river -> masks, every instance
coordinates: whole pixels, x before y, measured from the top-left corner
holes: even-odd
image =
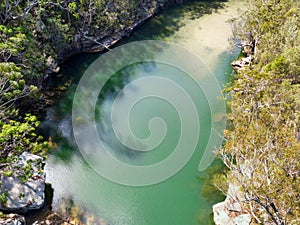
[[[101,54],[81,54],[67,61],[62,68],[66,76],[73,80],[67,91],[67,94],[54,105],[47,109],[47,118],[42,125],[56,145],[46,164],[47,182],[51,183],[54,190],[52,205],[54,211],[66,211],[65,206],[70,204],[83,209],[86,213],[91,214],[103,219],[107,224],[118,225],[206,225],[211,223],[212,206],[217,192],[211,193],[201,192],[204,181],[198,178],[206,172],[198,172],[198,164],[209,135],[209,122],[214,115],[209,115],[207,100],[202,92],[190,84],[188,79],[184,79],[180,71],[172,71],[175,80],[188,88],[194,102],[199,102],[196,107],[202,113],[199,121],[201,125],[201,133],[196,151],[186,165],[177,173],[169,179],[156,184],[139,187],[135,187],[114,183],[104,178],[94,171],[83,158],[76,146],[72,132],[72,107],[74,92],[79,81],[84,72]],[[229,40],[232,35],[230,25],[227,21],[238,14],[243,1],[207,1],[203,2],[193,1],[183,5],[171,7],[148,21],[134,32],[127,40],[122,41],[119,45],[140,40],[163,40],[182,46],[197,55],[201,60],[205,62],[222,86],[228,81],[232,70],[230,64],[238,55],[240,51],[232,49]],[[166,157],[174,147],[180,132],[180,122],[178,116],[171,106],[164,107],[164,102],[149,99],[133,111],[136,131],[142,136],[147,134],[148,130],[141,125],[144,121],[156,116],[162,116],[168,126],[168,131],[165,141],[161,143],[159,154],[142,154],[131,151],[121,146],[110,131],[105,130],[102,123],[98,128],[98,132],[108,145],[114,156],[129,163],[138,164],[142,163],[150,164]],[[151,65],[145,63],[133,66],[138,72],[127,76],[122,73],[117,73],[102,94],[104,97],[99,99],[100,122],[106,120],[109,116],[109,110],[112,106],[112,101],[120,87],[138,78],[155,74],[158,69],[171,71],[163,65],[158,63],[155,68]],[[124,97],[122,101],[129,101]],[[216,161],[213,165],[220,164]]]

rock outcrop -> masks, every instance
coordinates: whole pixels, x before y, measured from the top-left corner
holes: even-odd
[[[239,186],[233,184],[229,184],[229,187],[226,199],[222,202],[218,203],[213,206],[214,221],[216,225],[249,225],[251,222],[251,215],[245,212],[244,211],[240,202],[244,200],[242,194],[239,189]]]
[[[249,68],[251,64],[252,60],[252,56],[250,55],[251,56],[241,58],[241,59],[233,61],[231,64],[233,68],[233,69],[238,70],[244,70],[245,68]]]
[[[0,210],[11,212],[24,213],[30,210],[37,209],[41,208],[44,204],[45,198],[45,174],[43,171],[43,158],[32,154],[27,152],[23,152],[15,162],[11,164],[9,169],[14,173],[11,175],[5,176],[4,173],[0,173],[1,179],[0,193],[6,193],[7,197],[6,202],[0,204]]]
[[[254,57],[253,57],[255,53],[255,41],[253,37],[251,35],[248,40],[241,43],[241,46],[242,52],[244,55],[245,56],[241,58],[232,62],[231,64],[234,70],[239,71],[239,70],[243,70],[247,68],[250,68]]]

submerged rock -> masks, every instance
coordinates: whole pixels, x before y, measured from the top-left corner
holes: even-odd
[[[31,225],[59,225],[57,224],[64,225],[107,225],[107,223],[102,219],[91,214],[89,214],[85,212],[84,214],[70,216],[68,217],[58,213],[53,213],[47,216],[45,220],[40,221],[36,221]]]
[[[6,193],[7,197],[6,202],[0,204],[0,210],[17,212],[24,213],[30,210],[37,209],[41,208],[44,204],[45,200],[45,174],[43,171],[43,158],[35,155],[28,152],[23,152],[15,162],[10,166],[10,170],[13,171],[13,175],[9,176],[5,176],[2,172],[1,176],[1,180],[0,193]]]

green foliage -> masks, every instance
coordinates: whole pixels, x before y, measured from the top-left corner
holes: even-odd
[[[0,46],[0,62],[14,62],[17,66],[21,68],[22,74],[26,75],[26,79],[29,80],[35,77],[41,76],[44,71],[46,66],[43,53],[39,48],[39,46],[33,36],[31,29],[33,29],[32,25],[29,21],[25,21],[17,25],[18,24],[12,24],[12,26],[4,25],[0,25],[0,33],[1,37]]]
[[[27,151],[44,156],[48,148],[48,143],[42,141],[42,137],[36,134],[36,129],[39,125],[39,122],[35,116],[28,114],[23,116],[19,115],[18,105],[16,103],[21,99],[29,96],[36,92],[37,88],[32,85],[28,86],[25,82],[21,67],[16,66],[16,64],[11,62],[2,62],[0,65],[0,159],[2,174],[5,176],[14,176],[13,168],[12,170],[9,165],[15,161],[18,155],[25,151]],[[21,168],[25,172],[21,180],[25,182],[27,178],[31,176],[27,168]]]
[[[22,170],[21,174],[18,175],[18,177],[21,181],[22,183],[26,183],[30,177],[31,178],[33,175],[33,170],[31,162],[28,162],[24,167],[23,165]]]
[[[226,175],[219,172],[220,173],[214,174],[214,175],[212,179],[212,184],[225,195],[226,195],[227,191],[229,186],[228,185],[227,176]],[[225,169],[224,173],[226,171]]]
[[[27,160],[27,164],[21,168],[13,168],[11,165],[17,161],[19,155],[26,151],[39,155],[46,157],[49,148],[48,146],[48,142],[43,142],[42,137],[36,134],[36,129],[40,123],[34,115],[26,114],[24,118],[21,117],[17,120],[0,121],[0,150],[1,176],[7,176],[5,177],[13,176],[18,177],[20,181],[24,183],[33,176],[33,170],[31,162]],[[3,194],[2,199],[5,200],[5,199]],[[0,203],[1,201],[1,195],[0,197]]]
[[[3,171],[3,175],[7,177],[9,177],[13,176],[13,171],[9,170],[10,171]]]
[[[9,152],[10,154],[14,153],[18,155],[25,151],[29,151],[35,154],[41,154],[45,156],[46,151],[47,153],[48,147],[47,142],[42,142],[42,137],[37,135],[35,131],[39,124],[36,117],[29,114],[26,114],[24,121],[19,121],[11,120],[7,123],[3,123],[1,127],[0,138],[0,154],[1,158],[7,158]]]
[[[120,30],[130,26],[140,18],[150,13],[156,7],[158,3],[165,1],[127,0],[108,1],[102,0],[65,0],[61,1],[57,0],[50,1],[46,0],[32,1],[34,0],[24,1],[4,0],[0,5],[0,25],[5,28],[1,34],[5,39],[3,47],[7,52],[4,59],[10,59],[10,54],[12,49],[14,54],[19,54],[20,46],[15,46],[21,44],[24,51],[22,55],[21,59],[27,61],[22,64],[28,66],[34,67],[27,67],[35,70],[33,72],[34,76],[41,76],[47,65],[46,59],[51,56],[56,60],[63,60],[59,56],[63,56],[66,52],[90,38],[94,39],[100,37],[105,38],[105,36],[118,33]],[[14,39],[9,39],[11,35]],[[16,36],[18,33],[20,37]]]
[[[13,28],[9,28],[3,25],[0,25],[0,33],[1,37],[6,41],[0,42],[0,48],[1,58],[6,62],[12,57],[17,57],[20,51],[24,50],[24,48],[23,44],[26,39],[25,35],[17,31]]]
[[[6,192],[2,193],[0,195],[0,203],[6,203],[8,197],[8,193]]]
[[[287,0],[274,1],[268,0],[269,1],[256,0],[252,2],[253,9],[248,11],[243,20],[241,28],[243,35],[251,33],[255,37],[257,50],[256,51],[255,57],[257,65],[261,67],[269,63],[282,54],[285,54],[286,50],[291,49],[300,45],[300,38],[299,34],[300,30],[300,24],[299,19],[300,15],[299,10],[299,1]]]
[[[25,197],[25,194],[23,193],[19,193],[19,196],[18,196],[20,200]]]
[[[230,104],[231,112],[227,115],[231,125],[225,133],[226,141],[224,147],[218,153],[230,171],[227,175],[229,182],[238,182],[245,197],[246,208],[255,218],[257,223],[286,224],[298,224],[300,220],[300,157],[299,153],[300,147],[299,135],[300,127],[300,87],[299,83],[300,65],[300,10],[298,2],[292,0],[266,1],[256,0],[251,2],[253,7],[240,22],[241,26],[239,36],[246,40],[250,33],[255,40],[255,59],[251,68],[239,71],[231,85],[226,90],[230,95]]]
[[[220,201],[224,200],[225,197],[224,194],[217,192],[217,191],[220,186],[219,184],[225,185],[224,190],[226,186],[227,187],[228,186],[226,180],[224,183],[224,179],[223,177],[225,174],[227,170],[225,166],[219,162],[221,160],[216,160],[211,167],[207,169],[200,174],[199,178],[203,184],[203,185],[200,192],[201,196],[208,202],[214,203]]]
[[[262,205],[267,210],[271,203],[275,204],[280,216],[280,220],[284,220],[287,224],[295,218],[294,216],[299,214],[300,210],[300,204],[298,195],[300,191],[300,180],[299,176],[300,164],[300,158],[299,154],[300,144],[296,135],[299,129],[300,107],[299,96],[300,85],[292,85],[290,80],[283,80],[279,83],[263,77],[259,79],[247,76],[232,84],[236,93],[232,95],[231,108],[231,113],[227,116],[231,122],[231,130],[226,132],[227,141],[223,149],[219,152],[225,163],[231,170],[230,176],[239,181],[245,193],[246,199],[250,204],[254,204],[258,208]],[[253,76],[254,70],[247,73]]]
[[[25,83],[25,79],[24,81],[23,76],[21,73],[21,68],[16,66],[14,63],[10,63],[2,62],[4,63],[0,63],[0,115],[3,121],[7,116],[8,115],[8,111],[12,109],[14,105],[15,102],[20,99],[28,96],[33,93],[37,91],[36,87],[32,85],[28,86]]]

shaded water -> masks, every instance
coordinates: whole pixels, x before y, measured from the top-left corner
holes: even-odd
[[[153,154],[140,154],[121,146],[114,137],[111,129],[104,129],[109,118],[113,98],[121,87],[131,81],[141,77],[153,75],[158,71],[164,70],[173,75],[172,79],[187,89],[201,115],[199,120],[201,131],[196,151],[187,165],[174,176],[164,182],[144,187],[133,187],[121,185],[111,182],[98,175],[83,159],[78,150],[72,135],[71,117],[72,101],[76,85],[86,68],[97,58],[100,54],[85,54],[76,57],[65,64],[65,73],[74,79],[65,96],[59,103],[48,109],[47,118],[43,125],[51,137],[58,145],[49,158],[46,167],[47,181],[51,183],[54,190],[53,209],[58,211],[65,210],[59,207],[70,199],[75,206],[80,206],[102,218],[109,224],[118,225],[177,225],[210,224],[212,201],[218,193],[208,193],[212,196],[204,196],[201,190],[203,182],[198,180],[199,174],[198,165],[209,136],[209,125],[211,117],[207,101],[203,93],[180,71],[173,71],[165,65],[144,63],[133,65],[135,73],[126,73],[116,74],[108,83],[102,98],[99,98],[99,121],[98,132],[114,155],[121,160],[138,165],[150,164],[165,158],[176,144],[180,133],[180,122],[178,116],[171,105],[167,105],[158,99],[148,99],[132,110],[134,128],[140,136],[147,136],[149,131],[145,127],[150,118],[157,116],[163,117],[168,127],[168,132],[165,140]],[[236,56],[238,52],[231,49],[228,40],[231,35],[230,26],[225,21],[236,15],[241,1],[232,1],[225,3],[216,1],[206,2],[193,1],[180,7],[170,8],[146,23],[131,36],[126,42],[148,39],[165,40],[181,45],[198,55],[210,68],[221,84],[226,84],[232,71],[230,63]],[[122,101],[127,102],[126,94]]]

